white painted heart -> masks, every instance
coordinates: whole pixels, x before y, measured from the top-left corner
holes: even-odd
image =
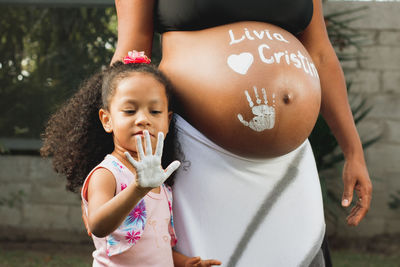
[[[228,57],[227,62],[228,66],[233,70],[238,73],[243,75],[247,73],[248,70],[252,64],[254,59],[252,54],[247,52],[245,52],[238,55],[233,54]]]

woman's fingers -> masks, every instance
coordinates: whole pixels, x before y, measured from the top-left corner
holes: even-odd
[[[347,218],[347,221],[348,225],[353,226],[357,226],[360,222],[366,215],[369,209],[372,196],[372,189],[370,189],[369,183],[366,183],[366,184],[362,186],[358,184],[356,185],[355,189],[358,196],[358,200],[355,207],[354,206],[352,210]]]
[[[342,206],[344,207],[348,207],[352,201],[353,197],[353,193],[355,184],[355,179],[344,179],[344,189],[342,199]]]
[[[359,224],[361,220],[365,217],[369,209],[372,197],[372,186],[366,166],[364,161],[350,160],[345,162],[343,174],[344,190],[342,200],[342,206],[349,207],[351,203],[355,192],[358,198],[357,197],[356,205],[352,208],[348,217],[347,218],[347,224],[351,226],[355,226]]]
[[[359,202],[352,208],[352,209],[348,217],[347,218],[347,224],[351,226],[357,226],[366,213],[365,208],[364,210]]]

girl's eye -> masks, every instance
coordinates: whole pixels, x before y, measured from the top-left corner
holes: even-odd
[[[157,110],[152,110],[151,113],[154,114],[158,114],[163,113],[161,111]]]
[[[133,114],[137,111],[133,110],[124,110],[124,113],[129,114]]]

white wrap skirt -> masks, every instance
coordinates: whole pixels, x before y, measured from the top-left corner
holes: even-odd
[[[269,266],[309,266],[320,250],[325,231],[325,225],[321,190],[317,171],[311,147],[308,140],[293,151],[277,158],[263,159],[244,158],[228,152],[211,141],[182,118],[176,115],[178,139],[183,151],[185,161],[177,172],[173,189],[174,199],[174,221],[178,241],[176,250],[188,256],[199,256],[203,259],[216,259],[221,261],[223,266],[242,266],[246,267]]]

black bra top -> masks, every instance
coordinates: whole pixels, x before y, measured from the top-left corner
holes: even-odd
[[[156,0],[155,9],[155,30],[161,33],[169,31],[183,31],[198,30],[240,21],[258,21],[270,23],[278,26],[294,34],[298,34],[305,29],[311,20],[313,12],[313,4],[312,0]]]

